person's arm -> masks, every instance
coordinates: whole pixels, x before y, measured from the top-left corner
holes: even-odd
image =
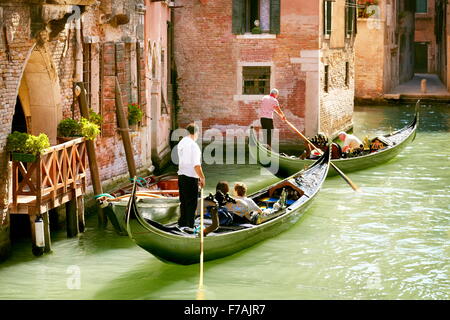
[[[199,177],[199,184],[201,188],[204,188],[205,184],[205,177],[201,166],[199,165],[198,165],[194,167],[194,169]]]
[[[280,118],[284,121],[286,121],[286,117],[281,109],[282,108],[278,105],[274,107],[274,110]]]
[[[249,198],[249,201],[251,205],[250,204],[250,209],[253,211],[258,211],[256,212],[261,213],[263,212],[261,208],[254,202],[254,200]]]

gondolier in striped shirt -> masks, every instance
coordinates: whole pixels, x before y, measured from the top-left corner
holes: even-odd
[[[205,184],[205,177],[201,165],[201,150],[196,142],[198,135],[198,127],[193,124],[189,124],[186,128],[189,134],[180,141],[177,146],[178,150],[179,168],[178,175],[180,206],[180,217],[178,221],[179,228],[180,227],[194,228],[195,214],[197,208],[198,194],[198,187],[203,188]]]
[[[280,117],[284,121],[286,121],[286,117],[280,107],[279,103],[277,99],[279,94],[278,90],[274,88],[271,90],[270,94],[263,97],[261,101],[260,116],[261,126],[263,130],[264,137],[264,141],[270,148],[272,144],[272,130],[274,129],[273,122],[273,113],[276,112]]]

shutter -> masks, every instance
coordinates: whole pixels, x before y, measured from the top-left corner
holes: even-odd
[[[357,32],[357,27],[358,13],[357,4],[355,0],[353,2],[355,6],[354,9],[354,22],[353,20],[354,26],[354,33],[356,36]]]
[[[270,33],[275,34],[279,34],[280,32],[280,0],[271,0],[270,3]]]
[[[232,33],[235,34],[242,34],[244,33],[245,21],[244,17],[245,11],[245,0],[233,0],[232,9]]]

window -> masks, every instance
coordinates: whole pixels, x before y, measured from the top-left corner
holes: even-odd
[[[332,5],[333,1],[329,1],[327,0],[324,3],[324,34],[329,36],[330,34],[331,36],[332,26]]]
[[[244,66],[242,69],[243,71],[243,95],[264,95],[270,93],[270,83],[271,67],[258,67],[260,66],[254,67],[255,66],[247,67]]]
[[[347,36],[351,36],[355,34],[356,34],[356,30],[357,20],[356,22],[357,16],[357,7],[356,0],[346,0],[345,11],[346,21],[346,25],[345,27]]]
[[[416,0],[416,13],[427,13],[428,11],[428,1],[426,0]]]
[[[234,34],[255,33],[265,33],[280,34],[280,0],[233,0],[232,15],[232,31]],[[255,24],[256,21],[260,22]]]
[[[84,43],[83,46],[83,82],[86,92],[87,105],[91,108],[92,93],[91,86],[91,44],[89,43]]]
[[[349,87],[350,79],[350,71],[349,62],[346,62],[345,65],[345,86],[348,87]]]
[[[324,74],[324,91],[328,93],[329,89],[329,66],[327,65],[325,65]]]

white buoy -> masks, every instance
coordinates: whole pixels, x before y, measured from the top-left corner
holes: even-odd
[[[35,221],[35,241],[36,247],[42,248],[45,247],[44,227],[44,223],[41,217],[37,217]]]

